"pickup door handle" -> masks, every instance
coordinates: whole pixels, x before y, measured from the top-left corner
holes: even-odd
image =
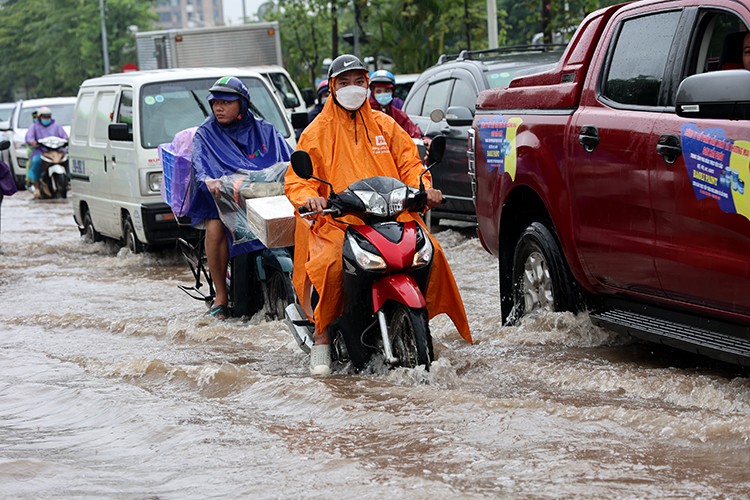
[[[678,137],[674,135],[661,135],[659,138],[656,148],[657,153],[662,156],[662,157],[666,163],[671,164],[675,163],[676,159],[682,154],[681,150],[680,141]]]
[[[579,136],[579,141],[582,145],[585,151],[590,153],[594,151],[599,142],[599,137],[597,128],[593,126],[583,126],[580,131]]]

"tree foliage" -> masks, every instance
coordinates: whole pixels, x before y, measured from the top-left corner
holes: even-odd
[[[337,21],[341,35],[352,33],[357,19],[362,33],[366,34],[360,43],[359,57],[387,57],[394,62],[394,72],[405,73],[420,72],[434,64],[442,53],[455,54],[464,49],[479,50],[488,48],[486,0],[369,0],[335,1],[337,15],[332,15],[331,3],[327,0],[279,0],[278,8],[267,12],[264,20],[279,20],[285,64],[294,78],[304,86],[312,86],[315,77],[322,77],[322,60],[337,56],[331,40],[333,22]],[[534,35],[543,31],[542,10],[547,5],[549,10],[547,31],[569,38],[575,28],[586,15],[603,6],[614,4],[619,0],[497,0],[498,42],[500,46],[530,44]],[[339,52],[353,52],[353,47],[342,39]]]
[[[3,66],[0,76],[0,100],[6,101],[23,98],[75,95],[82,81],[91,77],[101,75],[104,71],[102,51],[100,6],[98,0],[27,0],[19,1],[7,0],[0,8],[3,21],[0,25],[0,60]],[[110,65],[112,71],[118,71],[123,64],[136,61],[134,38],[128,27],[135,25],[141,30],[152,29],[156,16],[150,9],[154,2],[134,0],[106,0],[106,23]]]

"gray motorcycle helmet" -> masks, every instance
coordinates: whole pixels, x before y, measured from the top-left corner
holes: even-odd
[[[331,79],[345,72],[353,70],[360,70],[368,73],[367,69],[359,58],[350,54],[343,54],[333,60],[329,68],[328,74],[329,84]]]

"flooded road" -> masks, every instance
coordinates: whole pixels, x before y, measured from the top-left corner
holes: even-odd
[[[0,214],[0,498],[94,497],[105,498],[328,498],[332,496],[374,498],[604,498],[737,498],[750,496],[750,379],[728,370],[625,338],[592,326],[585,315],[547,314],[512,328],[501,327],[496,262],[469,233],[450,230],[438,232],[462,291],[476,345],[465,344],[445,316],[430,322],[438,358],[431,372],[403,369],[372,375],[340,375],[311,379],[306,358],[281,322],[231,320],[220,324],[204,315],[205,307],[176,288],[192,279],[177,252],[133,255],[112,243],[84,244],[74,224],[70,202],[34,202],[26,191],[2,201]]]

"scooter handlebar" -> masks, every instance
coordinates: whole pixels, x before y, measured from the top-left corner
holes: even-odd
[[[323,214],[331,214],[340,215],[340,210],[336,208],[328,208],[318,211],[312,211],[308,210],[304,205],[298,208],[299,215],[303,218],[308,218],[316,215]]]

